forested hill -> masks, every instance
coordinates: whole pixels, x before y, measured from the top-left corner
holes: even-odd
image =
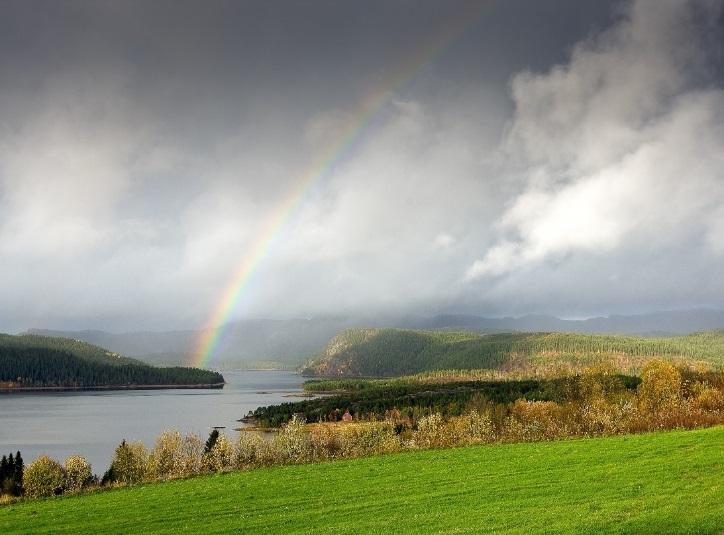
[[[75,387],[88,387],[177,386],[219,385],[225,381],[220,373],[192,368],[157,368],[82,341],[65,338],[30,335],[12,335],[0,334],[0,388]]]
[[[397,376],[435,370],[468,369],[483,369],[540,373],[559,367],[578,368],[606,361],[623,371],[636,371],[645,360],[654,357],[697,362],[714,367],[724,367],[724,331],[714,331],[669,338],[645,338],[641,337],[555,333],[484,334],[469,332],[451,332],[390,329],[350,329],[340,333],[331,340],[321,355],[307,363],[302,371],[305,375],[354,377]]]
[[[311,355],[319,354],[333,335],[345,329],[366,327],[423,330],[473,331],[479,333],[540,332],[553,332],[591,334],[623,334],[631,336],[673,336],[724,328],[724,310],[706,309],[663,311],[637,315],[615,315],[578,320],[566,320],[544,315],[529,315],[518,317],[491,318],[472,315],[450,314],[431,316],[403,315],[338,316],[301,319],[247,319],[228,323],[224,330],[224,335],[215,350],[215,365],[228,369],[235,369],[264,361],[296,367]],[[180,330],[158,332],[144,331],[117,333],[96,330],[56,331],[44,329],[29,329],[28,334],[79,339],[140,360],[153,365],[185,365],[204,331]]]

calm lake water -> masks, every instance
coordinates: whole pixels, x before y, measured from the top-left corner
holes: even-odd
[[[275,371],[240,371],[223,373],[228,384],[221,390],[177,390],[97,391],[25,393],[0,394],[0,455],[20,450],[27,463],[43,453],[62,461],[70,454],[80,454],[87,458],[92,465],[94,472],[100,475],[107,469],[114,449],[123,440],[142,440],[149,448],[164,429],[177,429],[183,433],[195,432],[205,439],[213,426],[225,426],[227,435],[231,437],[236,433],[232,430],[243,425],[235,421],[257,407],[295,400],[284,395],[301,391],[302,377],[289,372]]]

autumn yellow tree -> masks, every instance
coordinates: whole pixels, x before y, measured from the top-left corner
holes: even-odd
[[[652,360],[644,366],[641,376],[642,381],[638,388],[638,395],[640,407],[644,411],[657,414],[668,409],[678,407],[681,401],[681,384],[682,380],[681,373],[673,364],[660,360]]]

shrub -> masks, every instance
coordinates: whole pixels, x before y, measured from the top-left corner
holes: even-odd
[[[209,470],[219,472],[229,471],[234,467],[235,461],[233,444],[229,440],[224,434],[219,434],[210,451],[204,455],[205,459],[205,465]]]
[[[342,456],[343,443],[342,430],[338,429],[336,424],[328,423],[326,424],[311,424],[310,429],[311,457],[316,460],[334,459]],[[351,427],[359,424],[348,424],[344,427]]]
[[[639,402],[643,410],[655,414],[677,407],[681,400],[681,373],[673,364],[659,360],[651,360],[643,368],[641,377],[642,381],[638,388]]]
[[[204,444],[202,440],[198,435],[192,433],[183,437],[179,446],[178,457],[174,472],[176,475],[186,477],[204,472],[203,460]]]
[[[583,400],[590,400],[612,398],[614,395],[619,394],[625,390],[623,383],[615,368],[609,364],[601,364],[587,368],[582,374],[579,381],[579,398]]]
[[[177,430],[163,432],[157,439],[153,449],[151,450],[148,461],[148,468],[149,476],[155,479],[165,479],[173,477],[182,472],[180,464],[182,438]]]
[[[603,397],[593,397],[580,407],[578,411],[580,426],[580,432],[585,435],[591,436],[611,434],[622,432],[627,426],[628,419],[623,417],[625,413],[620,409],[625,406],[613,404]],[[625,405],[627,409],[631,406],[630,405]]]
[[[472,442],[468,430],[468,423],[466,415],[460,415],[462,416],[449,417],[442,425],[438,442],[435,446],[441,446],[445,447],[468,444]]]
[[[349,458],[398,451],[402,446],[400,436],[395,433],[395,424],[391,419],[378,422],[359,422],[339,424],[334,423],[320,424],[312,424],[308,426],[309,437],[312,459],[319,460],[342,458]]]
[[[695,408],[705,411],[715,412],[724,411],[724,393],[723,391],[708,385],[700,384],[695,387],[693,404]]]
[[[143,481],[147,474],[148,458],[148,454],[144,445],[140,442],[128,443],[124,440],[115,450],[114,455],[109,472],[111,482],[112,481],[130,485]]]
[[[47,497],[61,494],[64,489],[65,479],[65,469],[56,461],[47,456],[43,455],[35,460],[24,470],[23,479],[23,484],[25,495],[29,497]]]
[[[91,466],[85,458],[81,456],[71,456],[66,459],[64,464],[65,474],[65,490],[76,492],[80,490],[92,480],[92,475]]]
[[[366,455],[384,453],[398,450],[400,446],[399,438],[395,434],[392,422],[388,421],[378,422],[361,423],[354,425],[347,424],[339,429],[341,433],[341,451],[343,456],[348,457],[356,457]]]
[[[488,414],[482,414],[478,411],[472,411],[460,418],[464,424],[465,428],[465,433],[470,442],[474,443],[491,442],[495,440],[496,430],[491,418]]]
[[[258,433],[242,431],[238,435],[234,451],[233,463],[236,468],[242,470],[267,464],[271,458],[269,442],[263,439]]]
[[[276,461],[280,463],[300,463],[310,459],[312,451],[310,438],[305,428],[305,421],[295,415],[279,432],[272,441],[272,453]]]
[[[440,413],[434,413],[423,417],[418,422],[417,428],[413,439],[416,444],[422,447],[431,447],[440,446],[444,444],[445,437],[444,432],[444,422]]]
[[[508,441],[520,441],[547,440],[571,434],[566,409],[555,402],[543,401],[527,401],[523,399],[518,399],[513,403],[510,415],[505,422],[503,432],[504,438]]]

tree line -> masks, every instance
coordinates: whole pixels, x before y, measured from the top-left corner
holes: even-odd
[[[10,387],[80,387],[142,385],[187,385],[218,384],[224,382],[223,376],[216,372],[192,368],[175,367],[167,368],[158,368],[139,363],[135,364],[110,364],[95,360],[87,360],[64,350],[45,347],[26,347],[0,346],[0,382]]]
[[[295,415],[309,422],[332,422],[340,420],[347,409],[357,419],[370,420],[384,418],[388,412],[394,410],[413,422],[424,416],[437,412],[444,416],[456,416],[462,414],[473,400],[494,404],[507,404],[519,399],[530,401],[565,401],[580,398],[582,378],[578,375],[548,379],[449,382],[436,384],[404,382],[396,379],[381,381],[342,381],[353,388],[333,395],[258,408],[247,415],[261,427],[276,427],[288,421]],[[612,379],[624,390],[635,390],[640,382],[639,377],[611,374]],[[371,386],[362,387],[366,383]]]
[[[3,455],[0,461],[0,494],[6,494],[12,496],[20,496],[22,492],[22,484],[24,469],[24,462],[19,450],[14,456],[12,452],[8,455]]]

